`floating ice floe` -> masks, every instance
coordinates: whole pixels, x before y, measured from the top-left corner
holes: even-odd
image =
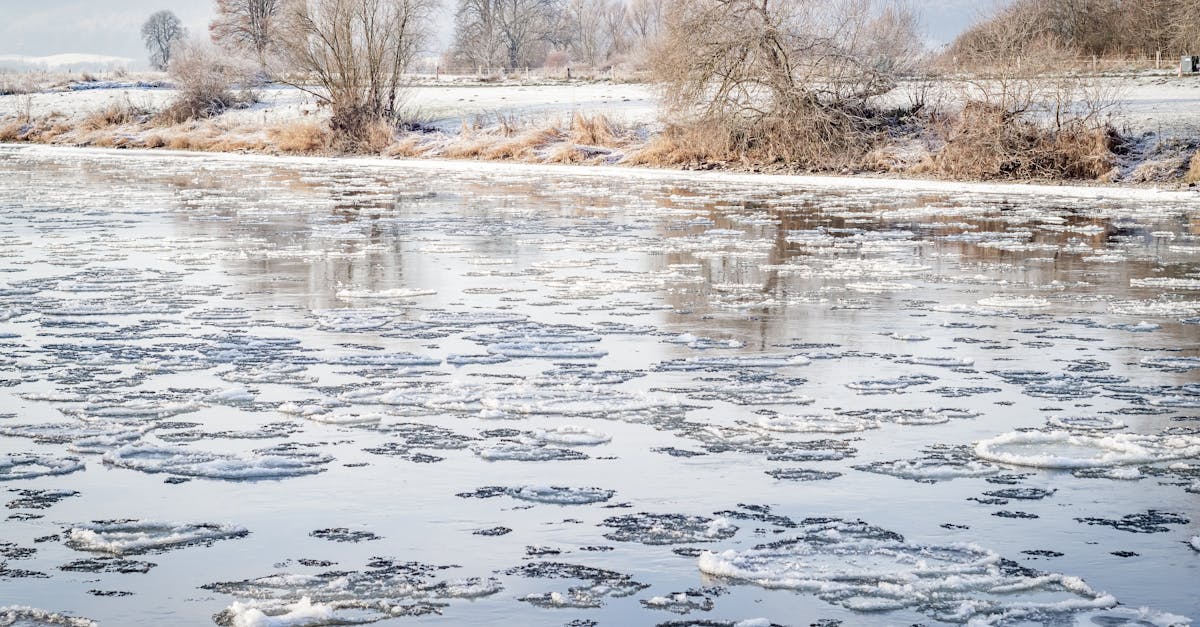
[[[219,615],[218,623],[235,627],[314,627],[331,625],[358,624],[375,621],[358,620],[338,615],[338,608],[334,604],[314,603],[306,596],[293,603],[271,603],[235,602]]]
[[[307,416],[307,418],[313,421],[327,424],[347,426],[360,425],[368,425],[377,424],[388,419],[389,415],[378,413],[367,413],[363,414],[347,413],[315,413]]]
[[[509,358],[539,358],[562,359],[598,359],[607,355],[607,351],[578,343],[567,343],[553,342],[547,343],[525,342],[506,342],[488,345],[487,350],[491,353],[502,355]]]
[[[205,584],[202,589],[241,598],[214,617],[217,624],[230,627],[253,625],[257,627],[281,627],[364,624],[391,618],[440,614],[447,601],[480,598],[495,594],[503,588],[495,578],[435,579],[434,575],[446,567],[409,562],[399,562],[383,558],[373,558],[365,571],[331,571],[315,575],[281,573],[242,581]],[[285,616],[290,616],[298,622],[283,622]]]
[[[396,318],[397,313],[389,310],[365,309],[338,309],[314,312],[318,315],[318,328],[327,331],[337,333],[356,333],[376,331],[388,326]]]
[[[28,479],[45,476],[69,474],[84,469],[84,463],[76,457],[56,457],[26,453],[0,454],[0,481]]]
[[[895,359],[899,363],[905,363],[952,368],[967,367],[972,366],[976,360],[969,358],[946,357],[926,356],[911,356]]]
[[[1013,465],[1061,469],[1090,468],[1154,463],[1182,459],[1200,458],[1200,436],[1161,436],[1128,434],[1082,435],[1064,431],[1029,431],[1008,433],[980,441],[975,447],[975,455],[986,460]]]
[[[555,486],[547,486],[527,485],[507,490],[508,494],[514,498],[526,501],[541,503],[561,505],[581,505],[602,502],[610,500],[615,492],[611,490],[598,488],[579,488]]]
[[[106,464],[151,473],[167,473],[177,475],[229,480],[245,480],[282,478],[319,473],[332,458],[317,454],[290,456],[267,454],[234,455],[201,451],[181,446],[162,446],[140,443],[125,446],[105,453],[102,459]]]
[[[77,550],[122,555],[134,554],[199,545],[207,545],[220,540],[245,537],[249,532],[243,527],[231,524],[137,521],[104,521],[78,525],[68,528],[64,535],[67,546]]]
[[[475,452],[480,458],[490,461],[552,461],[581,460],[588,459],[587,455],[571,449],[558,448],[541,445],[510,442],[503,442],[492,446],[476,448]]]
[[[1200,369],[1200,357],[1169,356],[1171,357],[1150,357],[1144,358],[1139,361],[1140,365],[1150,368],[1173,371],[1184,371],[1196,369]]]
[[[9,627],[98,627],[98,623],[90,619],[77,617],[55,612],[48,611],[26,606],[9,605],[0,607],[0,626]]]
[[[382,367],[400,367],[433,366],[441,364],[441,359],[408,353],[363,353],[339,356],[332,359],[330,363],[337,365],[350,366]]]
[[[396,288],[380,290],[372,290],[357,288],[344,288],[336,292],[336,298],[343,300],[405,300],[418,297],[436,295],[437,291],[433,290],[406,288]]]
[[[719,400],[739,405],[805,405],[813,403],[815,399],[797,391],[807,381],[802,378],[780,376],[773,372],[752,370],[733,373],[727,376],[717,377],[704,377],[697,380],[703,385],[690,385],[683,387],[663,389],[663,391],[686,395],[689,399],[706,401]]]
[[[877,422],[850,416],[819,414],[812,415],[776,416],[762,416],[756,422],[757,426],[769,431],[788,433],[849,433],[862,431],[880,427]]]
[[[604,537],[614,541],[633,542],[650,545],[661,545],[709,542],[731,538],[739,528],[725,517],[713,518],[701,516],[678,514],[659,514],[639,513],[608,518],[600,525],[614,529],[604,534]]]
[[[517,386],[506,389],[495,389],[484,392],[479,399],[480,409],[496,411],[516,415],[598,416],[608,418],[619,418],[626,414],[678,407],[678,402],[670,398],[658,398],[640,393],[634,394],[598,387],[547,387]]]
[[[714,602],[708,595],[720,594],[718,587],[713,593],[706,590],[689,590],[685,592],[673,593],[665,596],[661,595],[641,600],[642,607],[663,610],[678,614],[687,614],[693,611],[710,611],[714,606]]]
[[[879,294],[914,290],[916,286],[910,283],[882,281],[874,281],[872,282],[855,282],[846,284],[846,288],[858,292]]]
[[[1146,300],[1138,301],[1118,301],[1110,302],[1108,306],[1110,312],[1117,314],[1137,316],[1160,317],[1169,317],[1192,316],[1200,314],[1200,301],[1152,301]]]
[[[551,609],[570,608],[578,609],[602,607],[606,597],[618,598],[632,595],[650,586],[634,580],[631,576],[590,566],[555,562],[534,562],[509,569],[506,574],[538,579],[563,579],[584,581],[586,585],[571,586],[565,592],[556,591],[529,594],[517,599],[538,607]]]
[[[938,621],[978,624],[1003,624],[1007,622],[1054,620],[1080,611],[1108,609],[1118,605],[1114,596],[1095,590],[1077,577],[1018,569],[991,550],[972,544],[923,545],[907,542],[899,534],[858,521],[821,518],[805,520],[797,530],[799,536],[739,551],[703,552],[698,559],[698,569],[706,575],[777,589],[788,589],[813,594],[824,601],[856,611],[872,612],[911,609]]]
[[[565,425],[545,430],[535,431],[532,437],[541,442],[566,446],[593,446],[608,443],[612,439],[610,435],[585,427],[570,425]]]
[[[81,408],[81,412],[88,416],[100,418],[126,418],[159,419],[195,412],[203,408],[204,404],[195,400],[173,400],[169,398],[156,399],[149,398],[145,399],[111,400],[94,399]]]
[[[802,355],[775,355],[766,354],[758,355],[715,357],[704,356],[686,359],[667,361],[658,365],[657,369],[667,371],[722,370],[728,369],[739,370],[745,368],[782,368],[807,365],[811,363],[810,359]]]
[[[1200,279],[1176,278],[1164,277],[1139,278],[1130,279],[1130,287],[1149,287],[1161,289],[1180,290],[1200,290]]]
[[[922,457],[879,462],[863,465],[853,466],[857,470],[889,475],[922,483],[935,483],[940,481],[971,477],[984,477],[998,473],[1000,469],[996,465],[973,458],[966,447],[935,446],[924,449]]]
[[[443,311],[428,313],[419,320],[422,322],[440,326],[463,327],[512,324],[525,321],[529,317],[523,314],[495,311],[478,311],[456,312]]]
[[[846,384],[846,387],[865,394],[894,393],[901,392],[907,388],[927,384],[935,381],[937,377],[925,375],[905,375],[895,378],[858,381]]]
[[[1126,428],[1127,424],[1115,418],[1104,416],[1049,416],[1046,421],[1048,425],[1063,429],[1085,431],[1101,431],[1120,430]]]
[[[983,307],[998,309],[1036,309],[1049,307],[1051,303],[1046,299],[1031,297],[1003,296],[994,296],[978,300],[977,304]]]

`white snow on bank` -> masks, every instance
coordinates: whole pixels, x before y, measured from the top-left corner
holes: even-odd
[[[156,160],[183,158],[283,165],[311,165],[336,164],[343,166],[438,172],[469,170],[483,174],[487,173],[639,180],[726,183],[826,189],[913,191],[999,195],[1019,195],[1030,198],[1055,197],[1121,201],[1151,201],[1171,203],[1193,203],[1200,200],[1198,192],[1135,187],[1059,185],[1021,183],[982,183],[936,180],[839,176],[786,175],[709,171],[701,172],[651,168],[610,166],[586,166],[435,159],[398,159],[346,157],[304,157],[252,154],[204,153],[155,149],[105,149],[23,144],[9,145],[0,144],[6,150],[27,151],[32,155],[79,157],[86,155],[118,157],[127,164],[139,159]],[[1172,207],[1156,206],[1154,212],[1172,211]]]

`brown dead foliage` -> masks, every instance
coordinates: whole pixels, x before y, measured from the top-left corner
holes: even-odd
[[[931,173],[956,179],[1098,179],[1111,171],[1115,163],[1114,149],[1119,145],[1119,135],[1108,125],[1090,125],[1080,121],[1070,121],[1056,128],[1048,127],[1012,114],[1006,109],[977,102],[970,102],[958,113],[942,121],[941,127],[933,130],[944,138],[945,144],[918,168],[918,172]]]
[[[276,125],[268,130],[268,137],[281,152],[300,154],[313,154],[328,151],[330,144],[330,133],[321,124],[314,120],[295,120]]]
[[[148,112],[131,104],[127,101],[110,103],[106,106],[87,115],[79,124],[79,128],[86,131],[92,131],[110,128],[115,126],[138,123],[148,118]]]
[[[1188,183],[1200,183],[1200,151],[1197,151],[1193,156],[1190,162],[1190,167],[1183,180]]]

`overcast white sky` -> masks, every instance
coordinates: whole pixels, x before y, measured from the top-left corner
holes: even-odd
[[[67,53],[81,53],[133,58],[139,66],[145,63],[146,54],[139,35],[140,26],[147,16],[160,9],[172,10],[194,32],[204,32],[212,15],[213,2],[209,0],[0,0],[0,55],[44,56]],[[981,12],[991,7],[995,0],[914,0],[914,4],[921,9],[931,42],[944,42],[950,39]],[[439,31],[449,33],[449,13]]]

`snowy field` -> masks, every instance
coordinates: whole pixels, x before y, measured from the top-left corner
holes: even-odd
[[[468,80],[435,82],[427,78],[407,92],[407,100],[412,116],[444,130],[456,130],[465,122],[493,122],[500,117],[526,122],[560,122],[576,111],[587,115],[604,114],[615,122],[632,126],[654,125],[659,119],[658,98],[654,85],[633,83],[582,82],[482,84]],[[1135,134],[1154,132],[1170,137],[1200,137],[1200,76],[1179,78],[1166,73],[1143,73],[1102,78],[1107,92],[1119,95],[1120,103],[1114,110],[1114,123]],[[175,96],[173,89],[137,87],[136,79],[75,85],[82,88],[18,95],[0,96],[0,119],[26,113],[38,117],[57,112],[77,120],[110,104],[127,102],[153,111],[161,108]],[[277,86],[256,90],[262,101],[247,110],[231,111],[222,117],[233,123],[269,123],[321,114],[313,97],[293,88]],[[912,87],[903,83],[894,96],[896,104],[904,104]]]
[[[1187,625],[1200,610],[1200,209],[1185,195],[1139,190],[1017,189],[1012,187],[639,172],[615,179],[607,170],[371,160],[323,160],[5,146],[0,151],[0,474],[8,512],[0,545],[0,624],[328,625],[332,624],[557,625],[867,625],[919,624]]]
[[[494,123],[498,117],[530,122],[567,120],[576,111],[589,115],[603,113],[616,122],[634,126],[656,121],[658,101],[653,86],[643,84],[576,82],[553,84],[482,84],[475,82],[442,82],[415,86],[406,91],[405,98],[411,116],[446,130],[455,131],[465,122]],[[0,96],[0,119],[27,112],[38,117],[57,112],[77,120],[111,104],[129,103],[150,110],[160,110],[175,97],[175,90],[168,88],[137,86],[137,81],[99,82],[99,88],[48,91],[23,95]],[[248,109],[229,111],[221,118],[236,124],[274,123],[323,113],[312,96],[292,87],[276,86],[255,90],[261,101]]]

